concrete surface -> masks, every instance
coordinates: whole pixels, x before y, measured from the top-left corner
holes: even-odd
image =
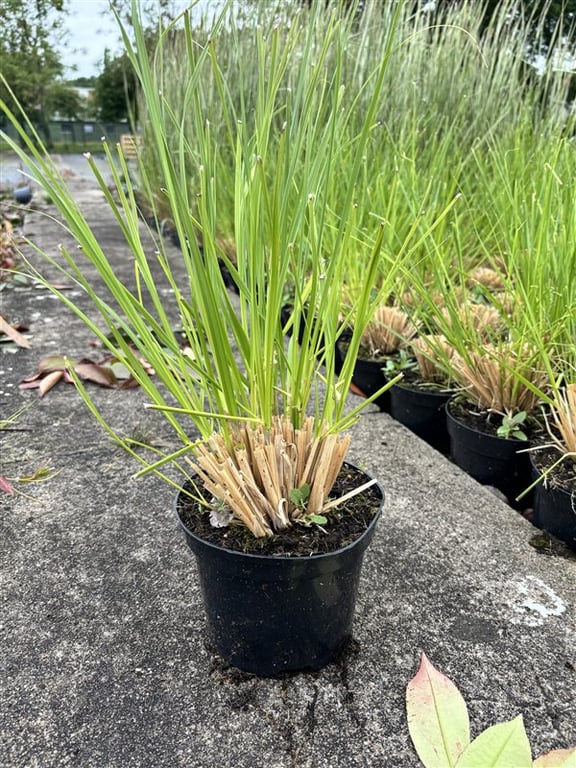
[[[0,152],[0,190],[10,191],[12,187],[25,179],[27,172],[27,167],[20,162],[15,154],[11,152]],[[53,158],[65,174],[69,174],[72,180],[78,181],[79,179],[88,180],[92,178],[92,174],[86,159],[81,152],[76,154],[54,155]],[[111,177],[105,154],[93,155],[97,167],[104,173],[106,178]]]
[[[61,383],[43,399],[18,389],[18,381],[35,370],[39,357],[51,352],[96,356],[86,329],[41,288],[7,286],[0,292],[1,312],[11,320],[27,322],[33,346],[28,351],[0,344],[0,410],[3,418],[25,402],[32,405],[13,428],[1,432],[1,474],[10,477],[29,474],[44,461],[60,470],[49,482],[20,487],[15,497],[0,495],[2,705],[0,719],[2,765],[12,768],[405,768],[420,765],[409,740],[405,711],[405,686],[417,669],[421,651],[459,686],[469,707],[473,733],[522,712],[534,753],[576,744],[576,559],[533,549],[529,542],[537,531],[519,515],[386,415],[368,410],[353,431],[352,457],[379,478],[386,492],[385,509],[373,543],[366,556],[352,644],[344,658],[321,671],[261,680],[226,667],[205,648],[203,614],[194,561],[177,529],[172,510],[172,491],[156,479],[129,480],[135,466],[93,422],[70,386]],[[129,433],[170,440],[162,423],[142,408],[142,392],[93,389],[102,411]],[[69,182],[119,268],[130,268],[127,253],[92,184],[79,175]],[[26,234],[54,252],[69,237],[46,215],[52,208],[26,216]]]

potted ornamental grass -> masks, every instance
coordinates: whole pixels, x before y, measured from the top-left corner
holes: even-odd
[[[399,308],[382,304],[379,299],[375,309],[369,318],[361,335],[352,378],[352,390],[364,398],[370,398],[384,387],[387,382],[394,383],[403,373],[400,367],[395,365],[395,361],[404,358],[406,341],[415,331],[408,316]],[[352,330],[346,330],[338,340],[338,351],[340,360],[346,359],[350,354],[349,338]],[[385,390],[374,399],[380,410],[386,412],[390,412],[390,390]],[[351,318],[353,328],[357,325],[353,310],[354,302],[347,298],[343,305],[347,317]]]
[[[421,250],[428,239],[439,238],[458,199],[448,195],[446,199],[430,201],[428,188],[420,193],[419,204],[424,207],[425,201],[431,204],[430,210],[424,217],[414,210],[412,226],[406,226],[406,214],[403,208],[404,193],[394,184],[379,198],[383,207],[370,214],[380,220],[384,228],[384,240],[381,252],[389,257],[381,259],[373,286],[373,310],[361,334],[352,382],[355,393],[370,398],[385,382],[401,381],[405,375],[416,368],[416,361],[410,355],[410,342],[421,331],[420,326],[404,303],[398,300],[397,290],[401,273],[418,277],[423,261]],[[342,315],[347,322],[338,344],[341,360],[350,356],[347,340],[351,329],[357,326],[355,306],[364,289],[366,272],[368,265],[366,255],[358,254],[348,265],[342,291]],[[381,411],[390,412],[393,387],[375,399]],[[364,156],[363,168],[366,187],[374,183],[366,169],[367,160]],[[390,254],[394,254],[399,268],[391,273],[389,269]],[[366,196],[366,206],[369,210],[370,196]],[[352,215],[357,215],[358,203]],[[354,233],[354,240],[358,241],[358,233]],[[407,283],[412,284],[408,276]]]
[[[529,452],[535,481],[534,490],[534,523],[563,541],[571,548],[576,550],[576,383],[572,382],[556,388],[549,407],[549,413],[546,417],[547,436]]]
[[[534,435],[526,452],[530,462],[532,483],[521,492],[518,498],[519,502],[533,492],[533,522],[540,528],[550,533],[576,551],[576,383],[574,379],[573,359],[558,359],[555,348],[546,348],[543,358],[548,376],[546,386],[534,390],[540,401],[540,421],[542,428],[538,434]]]
[[[526,487],[530,469],[526,456],[521,451],[529,446],[529,433],[534,423],[533,416],[540,399],[526,382],[537,388],[543,385],[543,375],[538,366],[538,356],[529,348],[508,340],[497,344],[487,344],[481,348],[467,350],[465,355],[455,354],[453,358],[454,373],[461,390],[446,404],[447,426],[451,442],[451,455],[456,463],[479,481],[497,487],[512,505],[519,492]]]
[[[470,328],[466,345],[460,345],[451,360],[458,391],[446,404],[447,427],[450,438],[450,455],[455,462],[481,483],[494,486],[502,492],[510,504],[517,505],[516,498],[529,482],[530,470],[526,455],[522,451],[528,447],[530,436],[539,429],[534,415],[540,401],[537,392],[544,387],[545,375],[541,368],[538,352],[522,340],[505,335],[503,340],[486,341],[482,333],[475,334]]]
[[[63,248],[57,258],[35,243],[29,265],[58,298],[81,319],[117,361],[124,365],[171,429],[176,447],[165,454],[130,441],[99,411],[88,387],[69,369],[85,402],[108,433],[143,465],[138,475],[154,472],[176,488],[175,509],[189,545],[197,558],[210,642],[226,662],[261,675],[322,666],[334,658],[350,634],[362,558],[382,508],[383,492],[376,480],[346,461],[351,428],[367,401],[352,409],[345,402],[364,328],[375,309],[372,287],[385,254],[380,253],[381,228],[363,234],[367,268],[363,290],[357,293],[348,354],[335,378],[335,344],[343,330],[339,299],[351,235],[355,183],[377,109],[382,105],[384,75],[395,37],[392,24],[379,66],[360,88],[366,108],[360,131],[350,118],[354,103],[340,110],[341,80],[340,63],[353,30],[353,19],[315,11],[295,17],[289,29],[276,27],[252,29],[258,96],[256,110],[248,115],[239,111],[230,96],[249,63],[239,56],[237,72],[224,79],[218,63],[219,38],[227,32],[225,8],[204,44],[197,43],[189,13],[160,33],[154,52],[148,53],[136,2],[133,6],[135,44],[119,21],[124,43],[142,92],[144,145],[152,146],[163,179],[157,188],[141,159],[136,170],[128,168],[122,154],[104,142],[113,188],[88,155],[87,161],[117,221],[134,264],[133,286],[122,281],[26,116],[3,109],[23,143],[2,137],[25,163],[35,184],[50,196],[79,248],[72,253]],[[176,37],[183,36],[188,58],[180,104],[165,102],[163,56]],[[144,192],[152,209],[159,196],[174,225],[181,249],[176,257],[141,220],[138,202]],[[218,203],[221,188],[234,194],[234,260],[228,258],[219,241]],[[226,126],[226,146],[215,139],[198,94],[207,76],[220,80],[220,101],[212,116]],[[312,29],[323,22],[322,46],[296,92],[282,88],[287,71],[312,55]],[[45,278],[45,265],[57,270],[89,300],[90,308]],[[340,159],[349,163],[338,199],[329,198]],[[281,319],[286,283],[295,287],[289,317]],[[386,271],[392,281],[401,256],[389,257]],[[220,269],[224,260],[236,291],[228,290]],[[191,120],[195,142],[182,131]],[[296,331],[286,339],[286,323]]]
[[[453,379],[452,360],[454,350],[442,335],[421,333],[410,340],[408,352],[404,360],[400,359],[400,364],[403,368],[402,379],[390,388],[390,414],[397,420],[442,453],[449,454],[449,437],[446,426],[445,405],[454,394],[456,385]]]
[[[410,302],[414,308],[414,321],[433,333],[423,335],[426,357],[433,360],[436,355],[437,364],[446,380],[451,380],[456,391],[446,404],[446,422],[450,443],[450,454],[455,463],[480,482],[498,488],[510,503],[515,504],[515,499],[530,482],[529,459],[521,452],[528,447],[531,431],[539,429],[535,413],[547,379],[540,350],[523,315],[525,305],[516,297],[509,276],[502,271],[484,266],[471,268],[460,255],[448,257],[444,252],[431,252],[431,271],[437,278],[427,284],[412,275]]]
[[[521,440],[528,438],[531,446],[548,442],[546,421],[540,416],[543,408],[555,438],[561,441],[563,452],[569,452],[552,415],[553,409],[570,419],[564,382],[573,382],[575,365],[576,311],[576,282],[574,278],[574,244],[576,237],[576,220],[571,182],[574,177],[575,157],[570,139],[571,123],[551,123],[546,135],[518,132],[514,153],[503,145],[490,141],[490,152],[473,152],[476,163],[473,174],[484,180],[482,200],[470,198],[474,213],[482,208],[490,220],[499,222],[498,230],[477,229],[483,235],[475,242],[472,253],[479,253],[485,266],[491,267],[496,274],[478,272],[463,280],[476,301],[496,308],[502,315],[502,322],[496,335],[487,341],[492,345],[507,344],[511,355],[503,358],[503,376],[510,379],[510,393],[517,400],[513,412],[502,414],[501,434],[508,432]],[[521,494],[519,503],[530,506],[530,498]],[[464,259],[461,248],[456,273]],[[477,353],[482,357],[483,347],[478,346]]]

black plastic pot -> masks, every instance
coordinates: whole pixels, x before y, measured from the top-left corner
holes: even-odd
[[[452,396],[451,392],[410,387],[405,385],[395,384],[390,389],[390,412],[393,418],[403,424],[437,450],[445,454],[449,454],[450,440],[446,424],[446,418],[445,405]]]
[[[190,548],[196,556],[207,621],[209,641],[220,656],[232,665],[244,671],[267,677],[290,671],[319,669],[335,659],[350,636],[364,552],[372,539],[381,508],[361,537],[349,545],[331,553],[301,557],[280,557],[252,555],[226,549],[206,542],[194,534],[180,521]],[[376,485],[383,504],[384,494],[380,487]]]
[[[571,493],[559,487],[556,487],[542,479],[534,489],[534,525],[546,531],[565,543],[572,549],[576,551],[576,491]],[[531,468],[533,481],[541,478],[541,471],[531,462]]]
[[[297,340],[299,345],[302,346],[306,330],[307,320],[306,312],[304,310],[299,318]],[[287,323],[291,316],[294,312],[294,308],[289,303],[281,307],[281,322],[283,326]],[[291,326],[287,332],[287,336],[293,336],[294,326]],[[324,344],[323,338],[320,347]],[[314,320],[312,324],[314,324]]]
[[[365,360],[358,358],[355,364],[352,382],[365,397],[369,398],[386,384],[388,380],[383,369],[383,364],[381,361]],[[384,412],[390,412],[390,391],[388,390],[375,398],[374,403]]]
[[[528,441],[490,435],[472,428],[458,420],[451,412],[451,400],[446,404],[447,426],[450,439],[450,457],[456,464],[479,482],[495,487],[505,495],[510,505],[517,509],[521,509],[530,505],[530,498],[526,497],[519,503],[514,500],[520,493],[530,485],[530,461],[527,454],[518,452],[529,448]]]
[[[237,294],[239,293],[238,287],[230,272],[221,259],[218,259],[219,268],[225,285],[227,289],[232,291]],[[176,229],[175,228],[166,226],[163,231],[163,235],[177,248],[182,249],[180,238]],[[201,252],[203,252],[203,247],[201,243],[197,244]]]
[[[386,384],[388,380],[384,372],[384,363],[380,361],[357,358],[354,367],[352,382],[353,387],[357,390],[356,394],[369,398]],[[390,391],[388,390],[375,399],[374,403],[378,406],[381,411],[390,413]],[[346,356],[346,344],[338,343],[336,351],[336,374],[340,372]]]

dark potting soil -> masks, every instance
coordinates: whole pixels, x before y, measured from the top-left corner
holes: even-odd
[[[472,429],[498,438],[497,430],[502,424],[503,417],[498,413],[486,410],[482,411],[470,403],[464,400],[457,399],[449,402],[448,408],[451,415],[459,422]],[[537,421],[528,417],[524,424],[520,425],[520,429],[524,432],[529,439],[535,437],[543,430]]]
[[[555,488],[559,488],[569,493],[576,493],[576,462],[567,457],[556,467],[548,474],[545,481],[549,487]],[[561,456],[560,451],[552,447],[542,447],[532,452],[532,461],[535,467],[542,473],[551,467]]]
[[[240,524],[234,524],[224,528],[215,528],[210,524],[208,511],[188,495],[180,494],[177,510],[181,520],[190,531],[203,540],[228,549],[256,555],[299,557],[332,552],[350,544],[362,535],[380,509],[381,498],[378,486],[374,485],[325,513],[329,522],[321,526],[296,524],[269,537],[254,537],[246,527]],[[330,495],[330,499],[339,498],[369,480],[363,472],[346,464],[342,469]],[[210,494],[199,485],[193,492],[200,492],[207,501],[211,500]]]
[[[394,358],[394,354],[373,354],[368,347],[361,345],[358,347],[357,359],[369,362],[381,363],[384,368],[387,361]],[[343,358],[345,358],[347,354],[352,333],[351,331],[344,331],[338,340],[338,347]]]
[[[417,371],[409,370],[404,370],[402,379],[397,382],[397,386],[403,387],[407,389],[423,392],[446,393],[453,391],[450,387],[436,382],[433,382],[422,379]]]
[[[360,346],[358,350],[358,359],[368,361],[374,362],[381,363],[383,368],[385,367],[387,361],[394,359],[392,355],[381,353],[375,354],[371,352],[369,348],[362,346]]]

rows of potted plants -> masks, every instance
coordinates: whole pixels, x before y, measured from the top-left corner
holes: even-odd
[[[537,43],[538,19],[531,26],[512,3],[502,3],[487,28],[480,8],[465,4],[443,10],[432,26],[425,12],[416,13],[406,4],[396,11],[396,41],[384,75],[385,101],[379,109],[363,155],[359,158],[352,141],[339,153],[323,236],[325,259],[344,230],[328,214],[338,209],[349,173],[358,179],[346,234],[347,261],[336,362],[337,368],[346,354],[350,298],[363,288],[370,251],[364,248],[373,220],[383,223],[382,253],[405,256],[410,271],[392,292],[387,277],[391,259],[383,259],[372,286],[377,316],[361,340],[352,385],[371,397],[385,382],[385,374],[403,373],[403,382],[375,398],[380,408],[391,411],[446,452],[451,438],[443,431],[444,414],[435,407],[437,426],[426,426],[409,402],[416,358],[400,322],[418,330],[413,342],[423,343],[423,336],[442,337],[456,353],[450,365],[442,365],[426,385],[437,405],[457,388],[467,393],[453,409],[466,400],[483,413],[479,420],[495,433],[489,454],[504,448],[507,437],[514,436],[513,457],[498,459],[510,479],[502,482],[502,491],[513,501],[529,482],[529,455],[515,455],[521,433],[546,431],[539,405],[549,405],[559,380],[574,381],[575,300],[573,244],[576,239],[575,215],[571,191],[576,161],[564,104],[571,79],[555,73],[550,63],[538,77],[532,75],[525,56]],[[216,38],[202,30],[200,38],[218,47],[220,68],[204,79],[196,96],[210,121],[210,130],[224,136],[235,118],[248,125],[258,100],[258,57],[251,42],[251,23],[271,29],[265,4],[259,6],[256,19],[237,19]],[[369,4],[350,24],[342,19],[347,38],[344,48],[324,51],[330,68],[342,74],[342,84],[369,82],[392,22],[393,4]],[[177,83],[189,77],[182,37],[163,61],[165,102],[175,109],[181,101]],[[338,106],[349,110],[346,125],[352,137],[359,131],[368,90],[342,87]],[[282,75],[281,88],[298,95],[313,71],[302,48]],[[234,241],[233,196],[228,188],[219,195],[219,229],[228,242]],[[314,45],[321,48],[325,15],[312,13],[306,19]],[[290,39],[292,18],[276,9],[273,24],[282,39]],[[229,111],[221,111],[220,91],[232,71],[236,80]],[[223,141],[217,165],[222,176],[231,173],[230,145]],[[191,131],[182,123],[167,136],[175,147],[183,133],[192,151],[195,145]],[[153,141],[148,143],[148,172],[159,166]],[[476,468],[474,476],[485,482],[494,482],[489,460],[487,470]],[[271,150],[282,133],[280,111],[270,141]],[[197,173],[191,150],[185,172],[191,179]],[[320,122],[324,119],[326,104],[315,103]],[[477,456],[461,460],[472,471]],[[294,163],[293,172],[297,177],[305,165]],[[284,286],[291,300],[295,285]],[[308,300],[306,312],[318,311]]]
[[[440,261],[435,261],[433,271],[441,280],[422,282],[409,275],[409,291],[398,291],[397,307],[387,307],[372,319],[397,338],[395,353],[390,345],[381,345],[377,364],[384,378],[387,372],[403,371],[403,380],[395,384],[388,393],[392,415],[436,447],[449,454],[458,465],[480,482],[495,487],[519,510],[533,505],[535,523],[561,538],[573,549],[576,545],[576,516],[573,511],[576,486],[576,456],[573,437],[576,428],[573,323],[564,310],[555,322],[551,312],[546,326],[535,320],[530,310],[530,300],[515,287],[524,277],[484,266],[470,272],[455,264],[451,274]],[[573,294],[568,312],[575,312]]]
[[[155,472],[177,489],[176,512],[197,559],[211,638],[218,652],[239,667],[265,675],[326,664],[349,636],[361,563],[384,499],[377,482],[345,462],[350,439],[347,432],[366,403],[349,411],[346,396],[354,381],[360,348],[388,354],[388,375],[406,372],[411,348],[422,372],[444,391],[456,384],[479,399],[483,382],[462,386],[467,370],[478,371],[476,355],[483,351],[510,375],[497,383],[498,401],[483,402],[491,413],[509,408],[507,397],[533,408],[542,396],[556,424],[561,404],[540,373],[558,374],[553,350],[568,350],[564,325],[554,322],[552,334],[537,335],[542,324],[531,314],[521,327],[509,320],[508,298],[479,288],[481,301],[469,302],[471,264],[461,256],[464,234],[456,170],[439,185],[415,169],[421,124],[410,134],[411,154],[383,115],[393,93],[403,104],[404,90],[389,75],[397,65],[406,4],[382,4],[380,24],[374,26],[372,3],[360,26],[354,15],[327,14],[321,2],[283,26],[276,22],[254,27],[229,23],[230,3],[205,36],[196,34],[189,13],[160,34],[151,54],[134,2],[132,32],[120,24],[126,49],[142,91],[144,149],[138,159],[136,188],[122,154],[104,143],[114,189],[88,159],[134,261],[134,284],[124,284],[25,115],[1,107],[18,132],[22,144],[3,137],[26,164],[35,183],[50,196],[81,249],[55,257],[36,243],[29,268],[84,322],[141,387],[174,432],[174,449],[167,454],[125,438],[120,426],[105,421],[71,364],[69,374],[100,425],[149,472]],[[175,255],[154,231],[145,233],[141,220],[142,195],[150,205],[152,222],[171,221],[181,250]],[[92,312],[42,277],[45,262],[58,269],[90,300]],[[502,278],[518,292],[529,287],[524,262],[507,264]],[[446,137],[442,146],[421,152],[438,170],[451,145]],[[487,332],[472,306],[496,309],[499,322]],[[399,379],[395,376],[376,385],[366,402],[376,401]],[[186,267],[187,281],[175,279],[174,258]],[[549,183],[561,175],[560,150]],[[478,177],[488,172],[478,153]],[[531,394],[518,401],[521,382]],[[526,364],[537,359],[535,379]],[[495,230],[494,220],[486,216],[487,231]],[[222,265],[237,294],[229,290]],[[385,336],[373,334],[370,320]],[[464,138],[453,129],[448,139]]]

